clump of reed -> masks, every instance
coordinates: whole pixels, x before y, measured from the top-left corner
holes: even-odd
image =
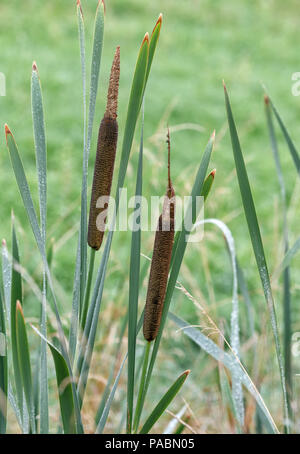
[[[69,326],[63,321],[52,268],[53,244],[47,249],[47,149],[42,94],[37,65],[33,63],[31,86],[32,111],[38,186],[39,217],[36,211],[26,174],[16,142],[10,128],[5,124],[5,136],[14,173],[42,263],[41,306],[39,322],[27,326],[19,244],[13,217],[11,251],[4,240],[2,244],[2,280],[0,284],[0,433],[7,433],[9,403],[22,433],[50,433],[58,430],[64,433],[84,433],[83,406],[95,343],[101,327],[98,323],[113,237],[113,229],[108,231],[97,272],[94,273],[95,250],[99,250],[105,239],[104,235],[107,205],[97,206],[98,198],[110,196],[113,178],[116,170],[116,208],[118,212],[119,190],[124,184],[137,125],[141,124],[139,160],[136,172],[136,198],[142,194],[143,167],[143,135],[144,113],[140,115],[149,76],[162,25],[162,14],[158,19],[150,36],[146,33],[139,50],[131,86],[121,148],[120,167],[114,170],[117,150],[118,130],[117,115],[120,68],[120,48],[116,50],[112,66],[108,90],[106,110],[100,123],[88,221],[88,163],[92,139],[104,30],[104,1],[99,0],[95,16],[88,120],[84,114],[83,137],[83,170],[81,194],[81,211],[72,302],[72,314]],[[175,191],[171,180],[170,161],[170,135],[168,131],[168,183],[161,214],[158,220],[149,275],[146,303],[139,307],[141,285],[148,270],[140,267],[141,247],[141,229],[132,232],[131,241],[127,316],[121,322],[120,334],[110,377],[104,390],[94,420],[94,432],[101,433],[106,429],[112,403],[127,360],[127,397],[124,401],[124,412],[128,420],[118,428],[129,433],[146,433],[159,426],[162,431],[161,417],[176,397],[190,373],[189,369],[182,372],[163,388],[159,402],[148,402],[154,408],[145,419],[143,414],[164,330],[169,318],[194,345],[218,362],[222,401],[234,430],[241,433],[249,431],[254,425],[254,416],[249,423],[249,415],[244,408],[246,387],[257,411],[257,417],[265,432],[278,433],[279,429],[255,384],[243,365],[243,353],[240,348],[240,330],[238,306],[238,288],[241,288],[246,302],[251,307],[246,282],[238,262],[233,238],[227,226],[218,219],[196,220],[200,210],[195,200],[201,195],[206,202],[215,178],[215,170],[209,171],[210,161],[215,140],[215,132],[211,135],[200,160],[181,228],[175,233]],[[193,301],[193,296],[177,281],[191,232],[186,229],[185,219],[192,219],[194,228],[202,223],[213,224],[222,231],[231,260],[233,279],[232,310],[229,342],[210,316],[201,307],[201,315],[222,341],[221,346],[201,330],[182,319],[170,309],[175,287]],[[281,423],[287,433],[293,429],[293,392],[291,384],[292,366],[290,351],[291,322],[289,269],[292,259],[300,247],[299,241],[289,248],[287,219],[285,215],[284,241],[286,253],[279,272],[284,271],[284,364],[282,358],[277,317],[263,244],[247,172],[227,91],[224,84],[226,108],[238,181],[251,241],[271,321],[280,373],[285,417]],[[275,117],[284,136],[298,173],[300,169],[299,155],[283,122],[269,96],[265,100],[269,133],[281,188],[283,206],[286,211],[285,193],[273,121]],[[49,417],[48,350],[53,358],[59,402],[59,427],[51,425]],[[84,113],[87,98],[86,85],[85,28],[81,3],[77,0],[77,13],[83,85]],[[186,415],[185,410],[172,420],[173,434],[191,428],[190,414]],[[141,367],[137,358],[138,338],[142,325],[145,343]],[[128,336],[128,349],[122,361],[118,362],[126,329]],[[37,334],[38,344],[35,352],[28,338],[28,332]],[[249,316],[250,332],[255,332]],[[88,268],[88,251],[90,255],[90,264]],[[177,159],[172,153],[172,162]]]

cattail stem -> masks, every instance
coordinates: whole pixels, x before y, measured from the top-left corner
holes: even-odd
[[[134,429],[134,433],[137,433],[141,415],[143,407],[145,394],[145,383],[148,366],[151,344],[152,343],[147,341],[145,347],[143,365],[140,383],[137,401],[134,418],[134,423],[133,425]]]
[[[89,305],[90,295],[91,286],[93,274],[94,267],[95,255],[96,250],[92,248],[90,254],[90,258],[88,274],[87,281],[84,298],[81,317],[81,326],[82,332],[84,329]]]

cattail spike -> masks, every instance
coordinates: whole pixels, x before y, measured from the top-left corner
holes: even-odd
[[[171,182],[170,171],[170,133],[168,128],[167,136],[168,152],[168,186],[164,200],[163,209],[158,221],[158,226],[155,237],[150,273],[146,301],[143,329],[144,338],[149,342],[153,341],[156,337],[159,330],[166,292],[174,239],[175,223],[175,192]]]
[[[108,91],[106,111],[99,127],[98,140],[91,197],[88,230],[88,243],[91,248],[98,250],[101,246],[103,239],[106,221],[106,215],[113,177],[118,135],[117,111],[118,101],[118,94],[120,71],[120,49],[118,45],[116,50],[112,66]],[[98,201],[103,201],[102,197],[108,201],[102,206],[98,206]]]
[[[117,115],[118,99],[119,81],[120,75],[120,46],[117,46],[114,58],[111,69],[109,85],[107,99],[107,105],[106,109],[105,116],[111,118],[116,119]]]

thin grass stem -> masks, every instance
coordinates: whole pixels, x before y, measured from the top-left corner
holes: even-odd
[[[87,313],[88,311],[90,296],[91,286],[93,275],[94,266],[95,258],[95,254],[96,250],[91,248],[90,257],[89,267],[88,272],[86,288],[84,298],[83,307],[81,317],[81,328],[83,332],[85,326]]]
[[[141,415],[145,398],[145,392],[144,394],[145,388],[145,383],[148,366],[151,344],[152,343],[147,341],[146,344],[145,348],[143,365],[140,384],[139,389],[134,419],[134,432],[137,433]]]

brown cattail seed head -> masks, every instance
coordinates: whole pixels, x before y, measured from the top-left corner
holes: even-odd
[[[170,176],[170,137],[168,132],[167,140],[168,146],[168,184],[163,207],[163,211],[159,218],[157,231],[156,232],[147,294],[144,318],[143,331],[144,336],[147,341],[151,341],[155,339],[159,330],[166,290],[171,259],[175,227],[175,193]]]
[[[105,215],[108,208],[108,199],[110,195],[113,175],[116,152],[118,135],[117,113],[119,81],[120,73],[120,48],[117,47],[112,66],[110,77],[106,111],[100,125],[99,129],[97,150],[94,171],[90,208],[88,231],[88,243],[91,248],[98,250],[102,243],[105,227],[106,215],[102,216],[105,209]],[[97,203],[100,198],[107,198],[107,203],[100,204],[97,208]]]

